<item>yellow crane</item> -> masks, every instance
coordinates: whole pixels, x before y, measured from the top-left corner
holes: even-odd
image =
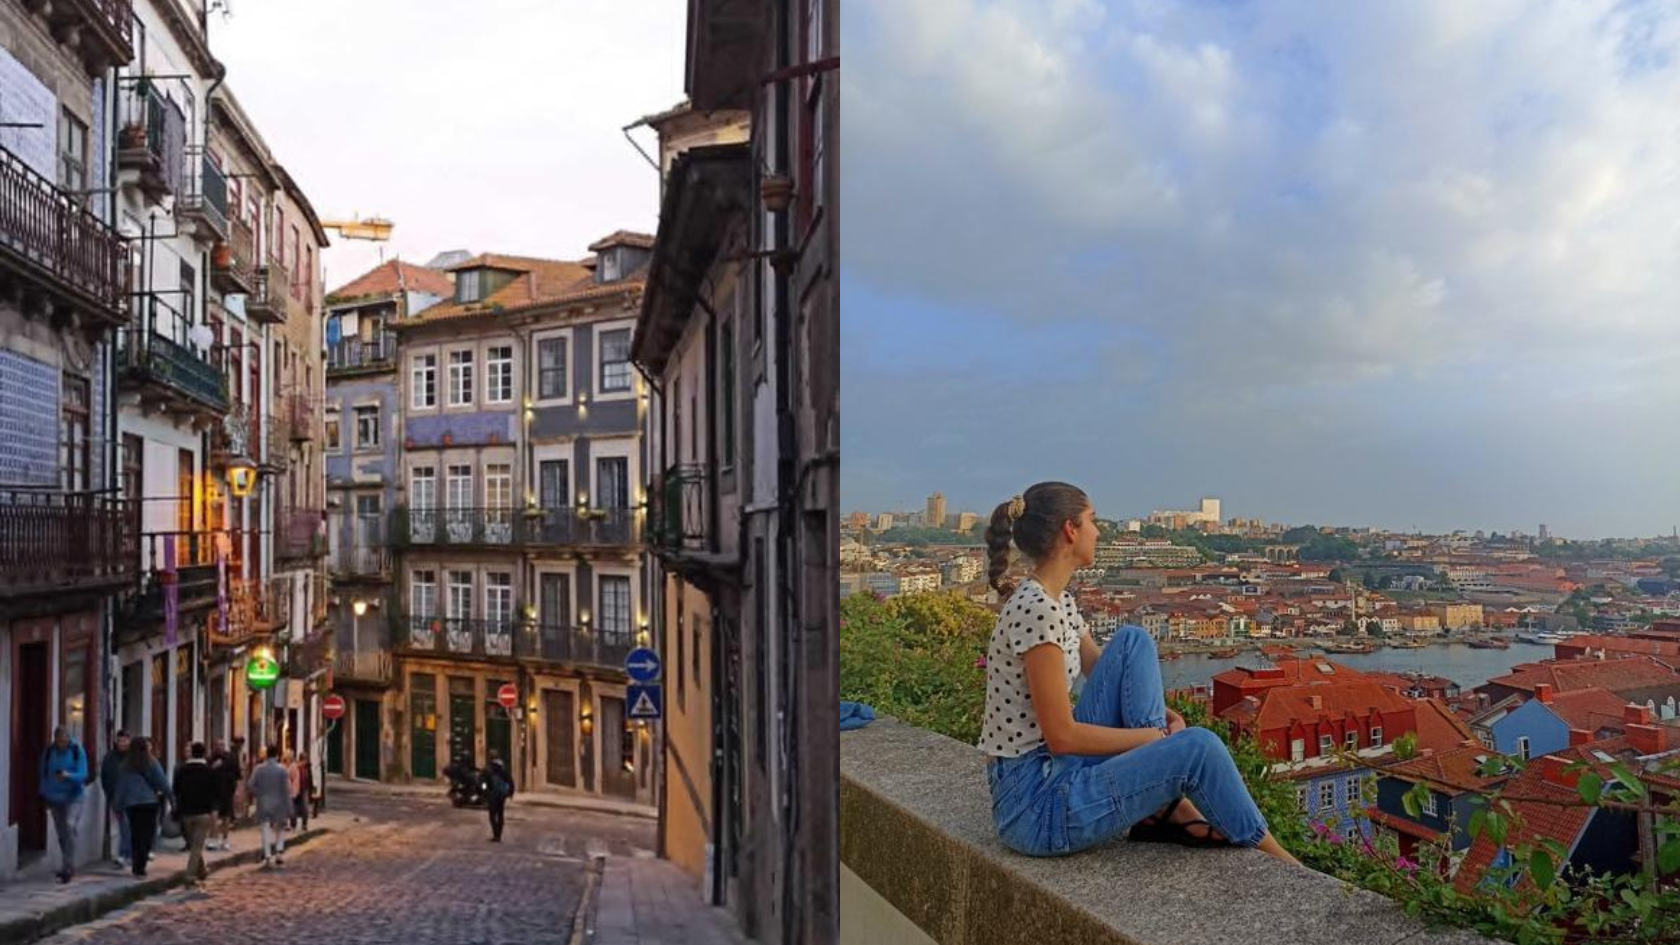
[[[334,220],[321,220],[322,229],[336,230],[344,239],[360,239],[374,241],[387,241],[394,225],[392,221],[377,216],[365,220],[353,219],[348,221]]]

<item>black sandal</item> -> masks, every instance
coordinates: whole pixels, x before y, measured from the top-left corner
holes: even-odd
[[[1128,839],[1139,842],[1176,842],[1176,838],[1170,834],[1175,833],[1170,819],[1184,799],[1182,795],[1173,801],[1159,813],[1148,816],[1133,826],[1128,833]]]
[[[1195,848],[1213,848],[1229,846],[1229,840],[1221,835],[1209,822],[1203,819],[1198,819],[1179,824],[1168,824],[1174,834],[1166,839],[1184,846]],[[1189,829],[1198,826],[1205,827],[1205,832],[1197,833]]]

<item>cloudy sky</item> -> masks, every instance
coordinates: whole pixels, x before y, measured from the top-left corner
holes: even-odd
[[[658,176],[620,132],[637,118],[665,110],[682,99],[686,4],[680,0],[474,0],[231,0],[232,17],[211,20],[212,51],[229,67],[228,84],[323,218],[381,215],[396,222],[392,240],[385,245],[339,240],[323,257],[329,289],[395,255],[418,264],[449,248],[568,258],[582,258],[589,243],[621,227],[652,233],[657,223]],[[652,152],[652,135],[643,129],[639,140]]]
[[[919,508],[928,492],[944,490],[954,507],[986,510],[1037,479],[1064,478],[1087,486],[1101,513],[1124,518],[1220,495],[1227,514],[1277,521],[1435,529],[1536,530],[1576,536],[1667,534],[1680,520],[1680,7],[1663,0],[1611,3],[1534,0],[1343,2],[1168,0],[851,0],[844,21],[843,499],[847,509]]]

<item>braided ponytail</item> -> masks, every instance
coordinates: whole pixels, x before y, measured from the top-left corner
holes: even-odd
[[[988,555],[988,579],[990,586],[1006,599],[1015,589],[1014,583],[1005,581],[1004,577],[1008,570],[1010,555],[1009,551],[1013,535],[1013,521],[1010,515],[1011,501],[998,505],[991,518],[990,524],[985,533],[985,539]]]
[[[1015,591],[1015,583],[1003,579],[1009,567],[1009,548],[1012,542],[1029,558],[1040,561],[1049,553],[1064,524],[1078,521],[1090,504],[1088,496],[1080,488],[1061,482],[1042,482],[1032,486],[1021,495],[997,506],[985,535],[989,559],[988,576],[990,585],[1005,598]]]

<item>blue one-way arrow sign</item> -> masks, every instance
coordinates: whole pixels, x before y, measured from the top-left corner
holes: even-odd
[[[629,652],[624,664],[626,672],[635,682],[648,683],[658,678],[661,672],[661,661],[656,652],[646,647],[639,647]]]
[[[662,711],[661,685],[656,684],[648,685],[629,685],[626,691],[627,717],[633,719],[657,719],[661,717]]]

